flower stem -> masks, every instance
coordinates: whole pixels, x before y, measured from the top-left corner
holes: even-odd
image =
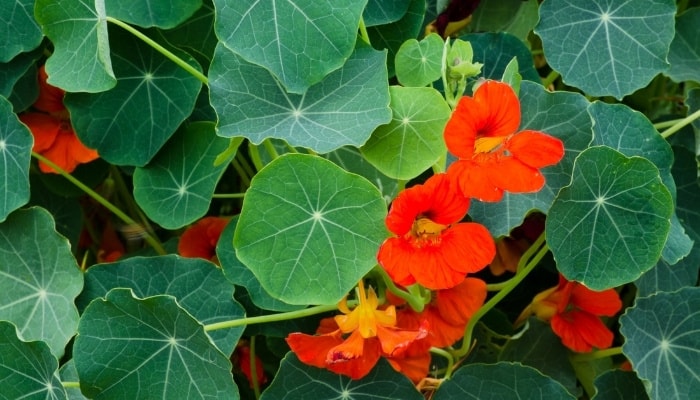
[[[131,26],[117,19],[107,16],[105,20],[121,27],[140,39],[192,75],[206,85],[208,85],[208,78],[201,72],[194,67],[183,60],[170,51]]]
[[[607,349],[594,351],[589,353],[584,353],[574,354],[570,357],[571,361],[576,362],[586,362],[609,357],[617,355],[622,354],[622,346]]]
[[[229,199],[244,198],[245,196],[245,192],[241,193],[232,193],[214,194],[213,193],[212,198],[225,199]]]
[[[559,73],[555,71],[551,71],[542,81],[542,85],[546,88],[547,88],[554,83],[554,82],[560,75]]]
[[[700,117],[700,110],[697,111],[678,121],[672,126],[661,133],[662,138],[667,138],[669,137],[684,127]]]
[[[61,382],[61,385],[65,388],[80,388],[80,382],[74,381],[64,381],[66,382]]]
[[[130,217],[99,194],[65,171],[50,160],[35,152],[32,152],[32,156],[35,158],[51,167],[66,179],[82,190],[92,198],[111,212],[125,223],[128,225],[137,225],[137,222]],[[146,242],[160,255],[164,255],[168,253],[163,247],[156,237],[147,232],[145,236]]]
[[[387,288],[391,293],[404,300],[405,300],[414,311],[419,312],[423,311],[424,307],[424,303],[422,297],[417,297],[403,290],[399,289],[381,266],[376,266],[373,271],[379,275],[380,275]]]
[[[431,353],[444,357],[447,361],[447,365],[445,374],[444,379],[449,379],[453,371],[454,361],[454,357],[447,351],[440,348],[432,347],[430,349]]]
[[[288,312],[258,316],[226,321],[210,324],[204,326],[204,331],[210,331],[237,327],[263,323],[276,322],[289,320],[319,314],[330,311],[337,310],[337,305],[321,305]]]
[[[456,358],[462,358],[468,353],[472,346],[472,341],[473,331],[478,321],[489,311],[512,291],[537,265],[546,254],[549,249],[545,242],[545,233],[543,232],[527,251],[523,254],[518,265],[517,273],[514,277],[507,281],[505,286],[476,312],[469,320],[465,329],[465,333],[461,348],[455,350],[454,354]]]
[[[263,141],[263,145],[266,150],[270,156],[273,160],[279,157],[279,153],[278,153],[270,139],[266,139]]]
[[[250,362],[251,378],[252,382],[251,382],[256,400],[260,398],[260,390],[257,373],[255,343],[256,336],[251,336],[250,339],[249,350],[250,348]]]

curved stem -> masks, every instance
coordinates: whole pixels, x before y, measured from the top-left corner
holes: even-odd
[[[32,156],[37,159],[48,165],[69,181],[82,190],[88,195],[111,212],[125,223],[129,225],[135,225],[138,223],[99,194],[65,171],[50,160],[35,152],[31,152]],[[165,255],[167,252],[160,243],[157,238],[148,233],[144,236],[146,241],[160,255]]]
[[[700,118],[700,110],[698,110],[693,113],[675,123],[675,124],[661,133],[662,138],[667,138],[695,120]]]
[[[560,75],[559,73],[555,71],[551,71],[542,81],[542,85],[546,88],[548,88]]]
[[[475,313],[470,318],[465,329],[465,333],[461,348],[457,349],[454,353],[457,359],[466,355],[471,349],[473,332],[477,322],[489,311],[512,291],[537,265],[549,250],[545,243],[545,236],[544,231],[540,236],[522,256],[519,263],[517,273],[514,277],[507,281],[507,285],[496,294]]]
[[[105,20],[121,27],[140,39],[172,61],[206,85],[208,85],[208,78],[201,72],[162,46],[131,26],[117,19],[107,16]]]
[[[424,307],[424,303],[422,297],[417,297],[409,293],[398,288],[386,272],[381,266],[376,266],[373,271],[380,275],[387,288],[391,293],[404,300],[405,300],[414,311],[419,312],[423,311]]]
[[[616,355],[622,354],[622,347],[620,346],[603,350],[599,350],[588,353],[584,353],[574,354],[570,357],[571,361],[578,362],[585,362],[610,357]]]
[[[278,153],[270,139],[266,139],[263,141],[263,145],[266,150],[270,156],[272,160],[273,160],[279,157],[279,153]]]
[[[320,305],[299,310],[281,313],[259,316],[239,319],[226,321],[205,325],[203,330],[208,331],[231,328],[248,325],[273,322],[284,321],[319,314],[330,311],[337,310],[337,305]]]
[[[431,353],[442,356],[447,360],[447,365],[445,374],[444,379],[449,379],[453,371],[454,361],[454,357],[447,351],[440,348],[432,347],[429,349]]]
[[[360,35],[363,41],[369,45],[371,45],[371,43],[366,26],[364,22],[364,20],[361,16],[359,24],[359,29]]]

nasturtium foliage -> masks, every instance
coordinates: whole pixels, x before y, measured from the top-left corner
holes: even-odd
[[[209,208],[215,188],[227,165],[236,154],[231,154],[216,166],[214,161],[228,146],[229,140],[216,135],[214,122],[197,122],[182,127],[165,145],[149,164],[144,167],[136,169],[134,173],[134,198],[144,211],[151,219],[167,229],[176,229],[191,223],[205,215]]]
[[[405,376],[395,371],[385,360],[381,359],[368,375],[362,379],[356,380],[318,368],[301,363],[296,356],[290,352],[282,360],[280,366],[280,372],[260,400],[292,400],[306,398],[358,400],[388,400],[392,399],[413,400],[420,400],[424,398],[413,386]]]
[[[245,0],[215,0],[216,18],[215,28],[217,36],[223,44],[249,62],[269,70],[289,93],[303,94],[313,85],[319,83],[326,75],[342,66],[354,49],[360,18],[367,0],[339,0],[331,2],[321,2],[314,0],[273,0],[267,1]]]
[[[588,147],[592,140],[591,119],[586,110],[589,104],[587,100],[579,94],[567,92],[548,92],[541,85],[522,80],[519,96],[522,115],[520,129],[528,129],[541,131],[558,138],[564,142],[565,150],[564,158],[554,166],[543,168],[542,172],[546,179],[545,187],[535,193],[517,194],[505,193],[502,201],[494,203],[473,201],[469,211],[471,217],[488,227],[492,235],[496,237],[506,235],[514,228],[520,225],[528,212],[535,209],[547,213],[558,191],[570,182],[574,161],[579,154]]]
[[[46,62],[46,71],[48,75],[48,83],[71,92],[87,92],[94,93],[108,90],[115,86],[117,82],[112,66],[104,0],[98,0],[92,3],[85,3],[80,0],[65,0],[58,2],[51,0],[36,0],[35,5],[35,17],[45,34],[54,45],[54,51]]]
[[[36,48],[40,43],[43,38],[43,34],[39,26],[34,18],[34,0],[9,0],[0,3],[0,20],[2,23],[0,29],[0,35],[3,39],[0,43],[0,63],[4,63],[9,61],[19,54]]]
[[[533,368],[518,363],[500,362],[495,364],[469,364],[458,369],[450,379],[441,384],[433,397],[434,400],[467,399],[492,400],[501,399],[514,399],[518,398],[529,399],[576,399],[561,384]]]
[[[74,359],[70,359],[60,367],[59,371],[58,371],[61,381],[66,382],[79,382],[80,379],[76,371]],[[72,386],[64,388],[66,392],[68,400],[87,400],[80,390],[79,386]]]
[[[14,211],[0,226],[0,253],[2,257],[0,264],[0,320],[5,320],[15,323],[23,340],[40,340],[46,342],[53,354],[58,358],[63,354],[65,346],[73,335],[78,324],[78,311],[73,301],[83,288],[83,277],[71,252],[69,242],[56,232],[52,216],[46,211],[36,206],[28,209]]]
[[[657,263],[655,267],[645,273],[638,279],[634,282],[637,289],[637,296],[642,297],[649,296],[658,292],[671,292],[682,288],[696,285],[700,271],[700,266],[697,262],[697,257],[689,256],[672,265],[670,265],[662,259]]]
[[[687,10],[676,18],[676,33],[670,46],[670,51],[668,57],[670,68],[664,73],[677,82],[682,82],[687,80],[700,82],[700,72],[697,67],[700,62],[700,41],[697,40],[697,27],[700,26],[700,8],[692,8]]]
[[[211,102],[219,118],[217,129],[218,134],[225,137],[244,136],[257,145],[267,138],[283,139],[291,145],[305,147],[321,153],[326,153],[346,145],[359,146],[366,142],[372,132],[377,126],[389,122],[391,115],[386,69],[386,53],[374,50],[358,41],[358,46],[340,69],[328,75],[320,82],[309,88],[304,95],[288,93],[268,71],[243,59],[222,45],[218,45],[209,71],[210,77]]]
[[[367,5],[363,11],[362,18],[366,26],[382,25],[394,22],[398,20],[405,15],[412,0],[368,0]]]
[[[0,321],[0,370],[2,374],[3,392],[2,397],[8,399],[24,399],[29,394],[34,394],[32,398],[55,399],[66,399],[66,393],[57,375],[58,361],[44,341],[25,341],[18,337],[15,325],[7,321]]]
[[[507,33],[472,33],[460,36],[460,39],[470,42],[472,46],[474,54],[474,61],[483,64],[482,70],[482,74],[485,78],[498,79],[502,77],[507,66],[513,57],[517,58],[519,67],[519,71],[523,79],[535,82],[539,82],[540,78],[534,66],[530,50],[516,37]]]
[[[268,293],[284,302],[292,304],[332,304],[340,300],[376,263],[375,257],[378,247],[387,234],[382,222],[386,214],[386,203],[376,187],[360,176],[348,173],[329,161],[317,156],[287,153],[264,167],[253,179],[244,200],[234,239],[237,256],[255,275]]]
[[[36,62],[41,56],[41,52],[37,50],[22,53],[6,63],[0,63],[0,95],[8,99],[12,96],[16,85],[22,80],[24,76],[30,73],[33,82],[37,87],[36,76],[37,71]],[[16,112],[23,111],[23,108],[19,109],[14,108]],[[35,101],[36,93],[34,95],[31,102]]]
[[[83,309],[93,300],[99,297],[104,297],[113,287],[129,288],[140,298],[158,295],[170,295],[178,299],[178,304],[203,324],[210,324],[245,317],[245,310],[233,299],[234,287],[226,281],[221,270],[209,261],[196,258],[184,258],[174,255],[157,257],[134,257],[107,264],[99,264],[89,269],[85,275],[85,289],[77,299],[77,304]],[[209,331],[207,332],[219,349],[226,354],[231,353],[242,333],[242,328]]]
[[[391,101],[390,105],[393,113],[392,121],[377,128],[365,145],[361,147],[361,151],[366,160],[387,176],[398,179],[407,180],[415,177],[427,169],[444,156],[446,150],[443,137],[443,129],[451,114],[451,110],[438,91],[432,88],[421,88],[393,86],[390,89]]]
[[[81,391],[89,398],[99,399],[155,397],[159,398],[222,399],[238,400],[239,396],[231,375],[231,362],[212,342],[200,323],[181,307],[173,296],[163,295],[141,298],[135,297],[131,289],[115,288],[107,293],[104,298],[97,298],[87,306],[81,318],[73,349],[75,365],[80,377]]]
[[[110,16],[125,22],[143,27],[158,27],[166,29],[173,28],[188,19],[202,4],[202,0],[172,0],[168,1],[156,0],[104,0],[106,13]]]
[[[398,181],[388,177],[366,160],[359,149],[351,146],[344,146],[330,153],[325,154],[324,157],[346,170],[364,177],[375,185],[379,189],[388,205],[398,193]]]
[[[553,69],[559,71],[567,84],[580,88],[592,96],[613,96],[619,99],[648,84],[654,76],[668,68],[667,56],[674,33],[675,0],[640,0],[632,2],[624,0],[593,0],[582,3],[569,0],[550,0],[542,3],[540,10],[540,20],[534,31],[542,38],[544,50],[548,53],[547,60]]]
[[[31,150],[33,143],[33,138],[28,130],[12,112],[12,104],[0,95],[0,168],[3,172],[2,186],[0,184],[0,222],[4,221],[11,212],[27,203],[29,199],[29,181],[28,177]]]
[[[109,30],[115,42],[112,46],[112,61],[117,80],[116,86],[111,90],[99,93],[68,93],[64,101],[71,114],[71,121],[78,136],[85,145],[98,151],[101,157],[113,164],[142,166],[149,162],[192,111],[202,83],[161,54],[126,32],[114,28]],[[178,55],[199,69],[197,62],[184,52],[173,50]]]
[[[676,186],[671,171],[673,160],[673,152],[667,141],[660,136],[658,132],[644,115],[621,104],[609,104],[597,101],[591,104],[588,110],[593,120],[594,145],[604,145],[612,148],[627,156],[640,156],[649,160],[659,169],[660,177],[675,201],[676,193]],[[671,220],[671,230],[662,254],[665,261],[672,265],[688,254],[692,247],[693,243],[684,230],[679,220],[674,214]]]
[[[434,33],[427,36],[420,41],[414,39],[408,40],[402,44],[397,53],[395,59],[395,70],[397,78],[403,86],[416,87],[422,87],[428,85],[440,78],[442,69],[442,57],[444,42],[442,38]]]
[[[652,399],[693,399],[700,390],[700,382],[697,375],[700,364],[697,355],[700,343],[700,287],[690,287],[673,292],[660,292],[652,296],[636,299],[635,304],[620,317],[620,331],[625,338],[622,349],[641,379],[651,382],[650,394]]]
[[[591,400],[648,400],[649,397],[642,382],[633,371],[624,371],[619,369],[615,369],[603,373],[596,378],[594,382],[596,390],[595,394]]]
[[[570,185],[561,189],[549,210],[546,222],[547,241],[555,259],[559,270],[567,279],[580,282],[594,290],[603,290],[631,282],[653,267],[659,259],[670,229],[670,220],[673,209],[673,199],[660,179],[658,169],[649,161],[640,157],[628,158],[614,149],[604,146],[593,146],[582,152],[576,159]]]

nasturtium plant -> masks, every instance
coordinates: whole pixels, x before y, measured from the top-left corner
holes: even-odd
[[[694,0],[526,0],[124,0],[8,0],[0,9],[0,220],[0,365],[1,397],[68,399],[445,399],[462,398],[693,399],[698,391],[698,294],[700,263],[699,164],[700,108],[698,26],[700,3]]]

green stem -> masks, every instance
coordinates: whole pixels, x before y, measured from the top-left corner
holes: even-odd
[[[653,124],[654,128],[658,130],[670,127],[679,122],[683,120],[681,119],[676,119],[672,120],[664,121]]]
[[[430,349],[431,353],[444,357],[447,361],[447,365],[445,374],[444,379],[449,379],[453,371],[454,361],[454,357],[447,351],[440,348],[432,347]]]
[[[559,78],[560,74],[556,71],[551,71],[542,81],[542,85],[546,88],[547,88],[552,84],[553,84],[556,79]]]
[[[364,20],[361,16],[359,24],[359,32],[361,37],[363,41],[369,45],[371,45],[371,43],[365,23],[364,24]]]
[[[35,152],[32,152],[32,156],[35,158],[51,167],[66,179],[82,190],[100,204],[110,211],[125,223],[129,225],[134,225],[138,223],[99,194],[65,171],[50,160]],[[145,239],[154,249],[158,254],[163,255],[167,254],[167,253],[160,243],[155,237],[146,232]]]
[[[208,86],[208,78],[201,72],[162,46],[131,26],[117,19],[107,16],[106,21],[110,22],[126,30],[143,41],[179,66],[199,80],[204,84]]]
[[[226,321],[205,325],[203,330],[209,331],[232,328],[242,326],[265,323],[284,321],[319,314],[330,311],[337,310],[337,305],[320,305],[299,310],[282,313],[272,314]]]
[[[259,171],[264,167],[261,156],[260,155],[259,146],[249,143],[249,155],[252,163],[256,170]]]
[[[622,347],[614,347],[607,349],[603,350],[599,350],[588,353],[582,353],[574,354],[570,357],[571,361],[576,362],[586,362],[609,357],[622,354]]]
[[[214,194],[213,193],[212,198],[225,199],[230,199],[243,198],[245,197],[245,193],[226,193],[224,194]]]
[[[80,388],[80,382],[74,381],[64,381],[66,382],[61,382],[62,386],[65,388]]]
[[[672,126],[661,133],[662,138],[667,138],[695,120],[700,118],[700,110],[696,110],[695,112],[682,119],[677,122]]]
[[[241,164],[238,159],[237,155],[231,162],[232,167],[235,169],[240,178],[242,182],[246,187],[250,187],[250,180],[249,176]]]
[[[519,263],[516,276],[507,281],[505,286],[476,312],[472,315],[467,324],[463,341],[461,348],[455,350],[454,354],[456,358],[462,358],[469,352],[472,342],[473,331],[477,323],[481,318],[504,298],[534,269],[549,250],[545,243],[545,236],[544,231],[540,236],[522,256]]]
[[[275,148],[273,144],[270,139],[266,139],[263,141],[263,145],[270,156],[273,160],[279,157],[279,154]]]
[[[260,390],[257,373],[256,365],[255,336],[251,336],[250,339],[249,350],[250,348],[250,360],[251,380],[252,380],[251,384],[253,388],[255,399],[260,399]]]
[[[423,311],[424,307],[424,302],[422,297],[412,295],[411,293],[405,291],[398,288],[393,281],[388,275],[384,269],[384,268],[380,266],[376,266],[373,271],[381,277],[387,288],[391,293],[402,299],[406,301],[409,305],[415,312],[419,312]]]
[[[141,226],[146,230],[147,234],[156,237],[153,229],[148,219],[136,203],[127,186],[118,167],[110,165],[111,175],[121,199],[126,205],[131,215],[137,215],[141,222]]]

